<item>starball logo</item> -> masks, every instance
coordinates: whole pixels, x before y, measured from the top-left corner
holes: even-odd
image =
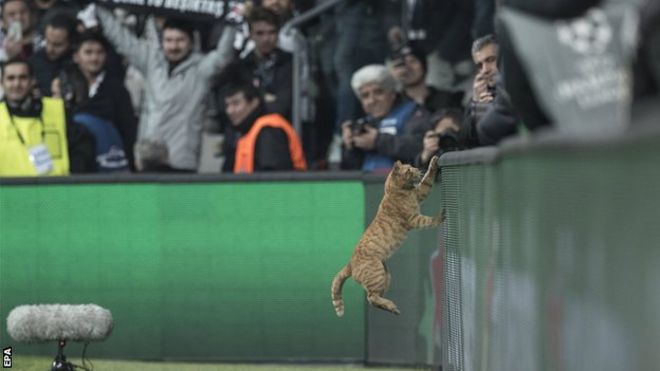
[[[606,14],[602,10],[596,9],[591,9],[584,17],[578,18],[568,22],[558,22],[557,27],[557,32],[559,41],[569,46],[576,52],[580,54],[587,55],[601,54],[606,50],[613,37],[613,31]]]

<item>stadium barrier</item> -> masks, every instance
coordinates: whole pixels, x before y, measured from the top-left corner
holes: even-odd
[[[432,365],[443,364],[443,370],[650,370],[660,363],[660,320],[659,229],[656,221],[660,204],[660,179],[657,175],[659,133],[655,129],[621,139],[582,141],[551,138],[511,142],[502,146],[445,154],[441,160],[441,180],[422,209],[427,215],[437,212],[439,204],[448,210],[448,221],[438,230],[414,231],[388,265],[393,277],[389,296],[403,312],[398,318],[366,306],[361,288],[350,279],[345,286],[346,316],[336,319],[329,300],[329,281],[348,258],[365,225],[374,215],[383,191],[383,178],[352,173],[256,174],[252,176],[178,175],[124,175],[0,180],[0,346],[13,346],[16,358],[23,354],[53,355],[52,346],[12,344],[3,323],[9,311],[17,305],[32,303],[95,303],[112,310],[116,329],[106,342],[93,345],[88,357],[101,358],[266,362],[354,362]]]
[[[83,304],[92,302],[112,311],[115,325],[112,335],[103,343],[92,344],[86,355],[91,358],[263,362],[359,362],[428,365],[440,363],[438,316],[434,317],[441,297],[433,292],[429,257],[437,251],[438,231],[414,232],[388,264],[394,278],[390,295],[404,313],[397,317],[366,307],[363,289],[350,279],[343,288],[347,314],[337,319],[330,301],[330,281],[337,271],[347,262],[366,224],[373,217],[383,192],[383,177],[369,177],[356,173],[307,173],[303,174],[256,174],[249,176],[191,175],[100,175],[59,178],[0,179],[0,347],[12,346],[15,360],[24,355],[54,355],[54,345],[15,344],[8,335],[4,324],[10,309],[22,304],[53,303]],[[67,355],[75,360],[83,348],[78,344],[68,344]],[[427,202],[428,213],[437,212],[438,199]]]
[[[553,137],[509,142],[498,148],[487,148],[446,154],[441,159],[441,203],[448,211],[445,233],[445,292],[442,309],[443,325],[443,371],[553,370],[572,371],[599,370],[653,370],[660,364],[660,269],[660,229],[657,221],[660,209],[659,130],[643,129],[623,138],[580,140]]]

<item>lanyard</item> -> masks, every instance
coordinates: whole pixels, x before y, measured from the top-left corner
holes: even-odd
[[[26,144],[26,142],[15,123],[14,119],[12,114],[8,112],[10,121],[16,132],[17,136],[23,145],[24,147]],[[41,126],[41,134],[42,144],[45,140],[45,125],[41,117],[39,115],[38,120]]]

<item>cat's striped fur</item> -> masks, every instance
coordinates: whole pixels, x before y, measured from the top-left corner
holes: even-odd
[[[376,215],[372,222],[367,228],[358,243],[348,264],[335,275],[331,287],[331,297],[337,315],[341,317],[344,313],[344,305],[341,293],[343,284],[347,278],[351,276],[366,289],[368,302],[375,307],[389,311],[395,314],[400,313],[395,304],[382,296],[389,286],[390,276],[386,269],[384,263],[397,249],[405,238],[409,230],[417,228],[428,228],[440,225],[444,219],[444,211],[440,216],[432,217],[420,214],[420,204],[429,194],[437,172],[437,164],[438,158],[434,156],[429,163],[429,167],[423,178],[419,169],[409,165],[404,165],[397,161],[389,174],[385,183],[385,192]]]

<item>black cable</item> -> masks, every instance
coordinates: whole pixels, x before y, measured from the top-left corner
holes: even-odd
[[[87,371],[93,371],[93,364],[90,359],[87,358],[86,355],[87,346],[89,345],[89,342],[85,342],[83,349],[81,358],[82,362],[82,366],[73,364],[74,369],[81,369]],[[86,364],[89,363],[89,366]]]

